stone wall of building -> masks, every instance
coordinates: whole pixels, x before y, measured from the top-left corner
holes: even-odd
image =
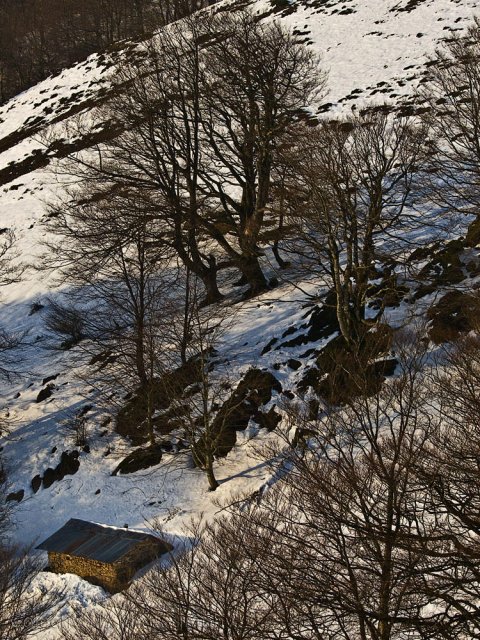
[[[49,552],[49,563],[52,570],[57,573],[72,573],[87,580],[93,584],[101,586],[110,591],[118,591],[119,584],[117,573],[118,569],[115,565],[101,562],[91,559],[73,556],[66,554],[53,552]]]
[[[153,541],[146,541],[135,546],[130,553],[114,563],[106,563],[91,559],[53,552],[49,552],[49,562],[51,570],[57,573],[72,573],[93,583],[100,586],[113,593],[126,589],[136,571],[158,557],[161,551],[159,545]]]

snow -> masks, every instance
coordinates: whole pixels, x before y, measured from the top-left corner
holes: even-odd
[[[45,234],[42,223],[48,201],[61,189],[49,169],[38,169],[0,186],[0,228],[14,228],[19,239],[18,250],[31,266],[21,283],[2,289],[1,324],[11,331],[26,333],[26,343],[18,355],[23,376],[1,390],[0,403],[8,408],[13,424],[12,433],[2,440],[2,456],[7,463],[12,491],[25,490],[25,497],[15,510],[14,541],[28,545],[42,541],[73,517],[147,532],[159,525],[168,536],[181,536],[188,522],[201,514],[213,519],[222,504],[240,494],[251,494],[269,480],[269,470],[258,454],[259,443],[275,437],[254,427],[238,435],[237,445],[229,455],[215,464],[221,487],[213,494],[208,492],[204,474],[191,466],[188,455],[165,455],[158,466],[132,475],[110,475],[128,449],[128,444],[109,427],[106,435],[101,424],[107,415],[100,405],[89,413],[90,453],[81,452],[79,472],[33,494],[30,479],[58,463],[61,452],[75,448],[65,420],[88,402],[96,403],[98,393],[78,377],[75,351],[62,353],[51,351],[41,311],[30,316],[31,304],[51,294],[54,277],[34,270]],[[399,10],[407,6],[407,0],[349,0],[342,3],[292,0],[293,13],[280,18],[309,41],[321,56],[328,75],[329,94],[322,101],[332,103],[328,116],[391,100],[397,102],[409,100],[426,72],[425,64],[443,39],[464,31],[480,7],[480,0],[419,0],[411,12]],[[78,65],[29,89],[0,108],[0,170],[45,147],[38,133],[48,128],[49,136],[62,136],[62,122],[69,122],[71,108],[85,109],[113,82],[115,60],[122,58],[120,54],[105,56],[94,55]],[[298,371],[289,370],[286,360],[323,345],[321,341],[296,348],[272,349],[262,356],[266,343],[305,321],[310,294],[318,293],[318,281],[311,279],[302,283],[302,291],[288,282],[261,297],[234,306],[235,319],[222,340],[219,359],[227,359],[230,378],[237,380],[253,364],[270,370],[279,379],[284,390],[293,390],[309,362],[306,358]],[[70,615],[73,605],[87,606],[104,597],[103,591],[74,576],[43,573],[38,579],[44,585],[65,587],[66,598],[58,619]],[[34,402],[45,377],[57,374],[53,396],[45,403]],[[389,314],[389,321],[399,326],[413,309],[404,303]],[[270,3],[264,1],[251,4],[260,14],[270,9]],[[41,635],[42,640],[58,637],[57,627]],[[3,148],[1,144],[17,135],[18,140]],[[34,121],[40,122],[37,132],[31,128]]]

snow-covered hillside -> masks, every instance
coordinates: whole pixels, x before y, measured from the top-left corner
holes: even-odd
[[[216,464],[220,487],[214,494],[208,493],[203,473],[191,467],[188,456],[166,454],[158,466],[126,476],[110,475],[128,449],[128,443],[115,433],[96,390],[77,375],[75,350],[60,353],[51,349],[41,307],[52,288],[53,278],[33,269],[46,232],[42,226],[48,203],[61,188],[48,168],[49,160],[67,154],[73,141],[63,139],[65,123],[103,101],[115,83],[115,64],[142,51],[142,44],[126,44],[124,49],[92,57],[26,91],[0,108],[0,231],[15,229],[21,258],[30,265],[21,282],[2,289],[1,324],[10,331],[25,333],[24,345],[17,354],[22,377],[1,389],[0,401],[8,410],[13,428],[1,444],[12,492],[24,492],[15,509],[15,541],[29,545],[46,538],[72,517],[146,530],[158,523],[171,537],[182,535],[182,527],[201,512],[213,518],[221,503],[240,493],[251,494],[269,480],[269,470],[258,454],[258,443],[275,436],[253,423],[239,435],[234,451]],[[480,0],[263,0],[249,2],[256,13],[281,19],[321,55],[323,66],[328,72],[328,93],[314,110],[329,117],[387,102],[406,107],[428,74],[429,62],[440,42],[466,30],[475,14],[480,14]],[[252,364],[272,372],[283,387],[263,410],[281,404],[284,392],[293,392],[309,365],[309,353],[322,346],[322,338],[297,346],[282,345],[284,334],[298,335],[306,314],[307,293],[316,291],[316,281],[308,281],[299,288],[285,281],[270,293],[234,305],[235,320],[223,336],[218,361],[228,360],[229,376],[237,382]],[[80,451],[78,472],[35,492],[31,483],[33,478],[58,464],[62,452],[74,449],[67,425],[68,418],[88,404],[89,451]],[[102,596],[101,590],[75,578],[49,575],[41,579],[66,585],[68,600],[60,615],[68,615],[75,602],[84,605]],[[102,140],[103,130],[100,123],[88,140],[75,140],[78,148]],[[401,323],[406,314],[404,304],[390,313],[391,323]],[[45,401],[37,402],[38,393],[51,381],[53,394]],[[246,2],[230,2],[232,10]],[[57,637],[54,628],[44,639]],[[266,348],[276,338],[275,348]]]

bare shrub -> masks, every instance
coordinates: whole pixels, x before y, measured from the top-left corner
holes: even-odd
[[[12,524],[11,519],[11,510],[5,500],[6,474],[0,466],[0,640],[25,640],[33,634],[48,629],[62,594],[55,589],[42,586],[40,582],[36,583],[36,578],[41,568],[38,559],[30,549],[21,548],[13,545],[9,542],[6,535]]]
[[[45,316],[45,323],[48,329],[64,340],[60,344],[61,349],[69,349],[78,344],[85,336],[85,322],[83,314],[80,309],[70,304],[63,303],[49,299],[47,312]]]

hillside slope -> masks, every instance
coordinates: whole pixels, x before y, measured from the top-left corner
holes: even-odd
[[[269,467],[258,458],[258,442],[275,436],[253,421],[238,436],[233,452],[216,464],[221,485],[214,497],[207,492],[203,473],[191,467],[188,457],[165,455],[160,465],[129,476],[110,475],[130,445],[112,430],[97,390],[78,376],[75,351],[65,352],[52,351],[41,308],[52,289],[54,274],[48,277],[30,268],[20,283],[2,289],[1,323],[10,331],[25,333],[24,344],[17,355],[23,376],[2,389],[0,402],[8,409],[13,426],[12,433],[1,441],[2,453],[8,468],[12,492],[24,492],[15,510],[15,540],[28,545],[47,537],[71,517],[148,530],[157,521],[168,534],[179,537],[190,518],[204,512],[212,518],[221,502],[241,493],[252,493],[270,480]],[[465,31],[476,13],[480,14],[480,0],[288,0],[225,3],[231,10],[248,4],[261,15],[279,17],[320,54],[328,76],[328,94],[312,111],[331,117],[388,101],[407,108],[416,90],[428,74],[429,62],[440,42]],[[49,161],[76,148],[86,147],[111,134],[112,123],[98,123],[87,140],[65,139],[64,125],[81,113],[85,116],[115,89],[115,65],[132,56],[141,55],[141,45],[125,44],[124,48],[107,55],[96,55],[27,91],[0,108],[0,230],[15,229],[20,257],[34,267],[45,233],[42,224],[48,203],[62,189],[48,168]],[[281,384],[282,392],[276,391],[262,411],[281,405],[285,392],[293,394],[325,338],[316,336],[287,345],[286,335],[301,336],[311,317],[308,294],[318,292],[315,279],[296,285],[284,281],[272,292],[234,306],[235,322],[228,327],[219,349],[218,361],[236,384],[252,365],[270,371]],[[74,413],[88,405],[89,451],[79,451],[79,471],[34,492],[31,480],[59,463],[62,452],[74,449],[67,422]],[[60,613],[68,616],[75,602],[86,606],[103,592],[74,577],[42,576],[44,582],[65,584],[70,602]],[[406,301],[387,313],[390,323],[402,325],[410,310]],[[38,393],[53,382],[51,398],[38,402]],[[465,286],[471,286],[475,279],[465,275]],[[55,629],[44,639],[57,637]],[[479,257],[472,249],[469,260]],[[266,260],[265,268],[275,275]]]

